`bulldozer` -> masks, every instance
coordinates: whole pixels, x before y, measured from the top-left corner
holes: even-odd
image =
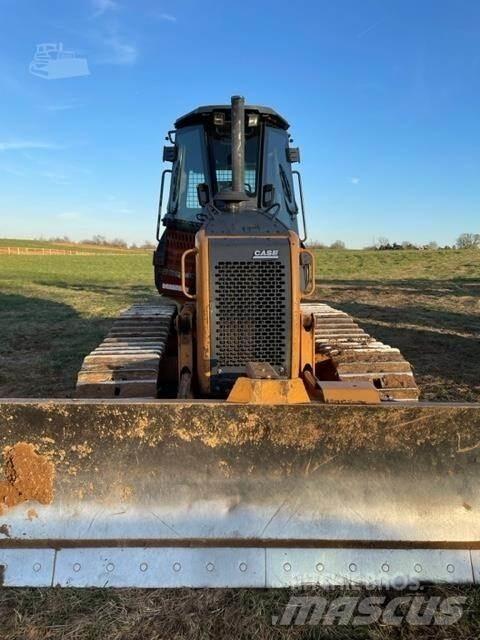
[[[102,343],[83,359],[74,399],[0,400],[0,436],[4,460],[4,480],[0,482],[0,584],[15,586],[140,587],[285,587],[312,585],[374,584],[404,586],[428,582],[473,583],[480,581],[480,408],[478,404],[421,402],[411,366],[399,350],[370,337],[349,315],[317,300],[316,256],[307,246],[307,227],[301,176],[292,166],[300,161],[300,149],[292,147],[288,121],[270,107],[246,105],[243,97],[233,96],[229,105],[202,106],[179,118],[168,135],[162,158],[171,165],[162,172],[153,268],[158,297],[122,311]]]

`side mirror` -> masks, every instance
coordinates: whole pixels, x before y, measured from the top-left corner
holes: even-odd
[[[208,184],[204,183],[197,184],[197,195],[199,204],[203,209],[210,201],[210,193]]]
[[[292,147],[287,147],[286,152],[287,156],[287,160],[290,164],[295,163],[300,163],[300,150],[297,146],[296,148]]]
[[[175,146],[164,146],[163,149],[163,162],[175,162],[177,158],[177,147]]]
[[[275,201],[275,188],[273,184],[265,184],[263,187],[262,198],[262,202],[263,206],[267,208],[273,205]]]

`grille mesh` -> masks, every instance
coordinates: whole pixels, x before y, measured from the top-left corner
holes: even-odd
[[[186,207],[189,209],[201,209],[198,199],[197,188],[198,184],[205,183],[205,177],[203,173],[192,171],[188,171],[188,179],[186,199]]]
[[[287,357],[286,350],[286,327],[287,323],[285,266],[277,261],[257,260],[259,261],[220,261],[215,266],[215,278],[214,282],[216,310],[215,329],[215,349],[219,367],[244,367],[247,362],[267,362],[273,366],[285,366]]]
[[[219,190],[231,188],[232,184],[232,169],[217,169],[216,171],[217,185]],[[256,169],[245,169],[245,185],[247,186],[249,191],[253,194],[256,190]]]

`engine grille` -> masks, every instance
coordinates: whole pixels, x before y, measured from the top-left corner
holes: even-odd
[[[285,265],[278,261],[258,260],[260,261],[220,261],[216,263],[214,275],[215,317],[214,333],[215,337],[215,354],[218,368],[225,367],[243,368],[249,362],[268,362],[273,366],[285,368],[287,360],[287,328],[288,324],[286,272]]]

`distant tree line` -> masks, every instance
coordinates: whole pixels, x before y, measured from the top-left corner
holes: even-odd
[[[380,237],[374,245],[365,247],[366,250],[377,250],[381,251],[388,250],[428,250],[447,249],[451,249],[451,246],[447,245],[440,247],[437,242],[433,241],[425,244],[416,244],[409,241],[404,241],[400,243],[396,242],[391,243],[387,238]]]
[[[462,233],[457,239],[453,245],[449,245],[439,246],[437,242],[433,241],[426,244],[417,244],[409,241],[397,242],[391,242],[385,237],[379,237],[374,244],[364,247],[364,250],[375,250],[379,251],[392,250],[421,250],[476,249],[480,248],[480,233]],[[120,238],[115,238],[111,240],[102,235],[95,235],[91,238],[77,242],[72,240],[67,236],[47,238],[49,242],[68,244],[82,244],[127,249],[138,249],[153,250],[155,247],[152,242],[146,240],[143,244],[129,243]],[[344,250],[347,248],[345,242],[340,240],[336,240],[329,245],[318,241],[312,241],[308,243],[310,248],[319,249],[327,249]],[[46,240],[43,238],[36,238],[39,240]]]
[[[392,250],[427,250],[476,249],[480,249],[480,234],[472,233],[462,233],[457,239],[453,245],[448,245],[440,246],[437,242],[433,241],[426,244],[418,244],[408,241],[404,241],[400,243],[396,242],[391,243],[388,238],[380,237],[374,244],[364,247],[364,250],[375,250],[379,251]],[[345,243],[339,239],[329,245],[316,241],[309,242],[309,247],[316,249],[331,249],[342,250],[346,249]]]
[[[456,244],[456,248],[461,249],[480,248],[480,234],[476,233],[462,233],[457,239]]]
[[[61,244],[71,244],[75,245],[82,244],[115,248],[128,249],[139,249],[152,250],[156,247],[152,242],[148,241],[137,245],[136,243],[128,243],[124,240],[120,238],[108,239],[102,235],[95,235],[91,238],[77,241],[71,239],[67,236],[55,237],[51,237],[46,239],[49,242]],[[40,237],[34,240],[44,241],[46,238]]]

